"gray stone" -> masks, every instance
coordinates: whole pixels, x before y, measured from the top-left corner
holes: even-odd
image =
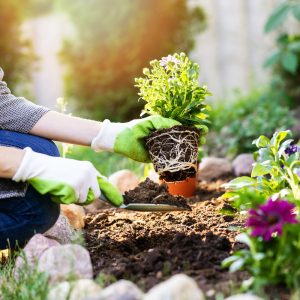
[[[90,279],[92,278],[93,274],[92,266],[90,256],[87,250],[81,246],[74,244],[69,245],[55,246],[50,248],[43,253],[39,260],[38,265],[38,271],[44,272],[48,274],[50,283],[55,283],[67,280],[81,279],[85,278]]]
[[[237,156],[232,163],[234,175],[237,176],[250,175],[252,171],[254,160],[253,155],[251,154],[241,154]]]
[[[159,284],[150,289],[143,299],[144,300],[203,300],[205,299],[204,295],[197,285],[195,281],[191,278],[184,274],[179,274],[172,277],[166,281]]]
[[[131,171],[126,169],[122,170],[120,170],[110,175],[108,179],[110,183],[111,183],[117,187],[121,194],[122,192],[122,194],[126,191],[133,189],[138,186],[139,182],[139,178]]]
[[[60,215],[57,221],[54,226],[44,233],[44,236],[55,240],[62,244],[67,244],[72,242],[72,237],[74,236],[76,232],[72,227],[68,219],[65,215],[61,214]]]
[[[66,281],[62,282],[55,286],[51,288],[47,298],[47,300],[83,300],[87,298],[85,297],[90,297],[97,296],[101,291],[103,289],[92,280],[90,279],[79,279],[81,280],[68,282]]]
[[[68,282],[64,281],[53,287],[50,290],[47,297],[47,300],[68,300],[71,288],[71,284]]]
[[[226,300],[263,300],[263,298],[258,297],[254,295],[248,294],[236,294],[238,295],[231,296],[227,298],[223,299]]]
[[[99,199],[95,199],[92,203],[86,206],[84,206],[84,209],[86,213],[90,213],[94,214],[104,209],[111,208],[112,206],[104,201]]]
[[[207,158],[203,158],[203,159],[199,165],[198,174],[198,179],[201,180],[209,181],[220,178],[227,175],[232,174],[232,167],[231,163],[228,159],[224,158],[210,157],[205,157]]]
[[[87,298],[85,297],[93,297],[99,295],[101,292],[102,288],[93,281],[94,280],[88,279],[82,279],[75,282],[72,282],[72,288],[68,300],[83,300]]]
[[[120,280],[115,283],[109,286],[103,290],[100,294],[95,297],[89,297],[83,300],[142,300],[144,295],[142,291],[133,283],[127,280]]]
[[[48,249],[54,246],[59,246],[60,244],[55,240],[45,237],[41,234],[35,234],[29,241],[26,245],[23,250],[22,256],[18,256],[15,263],[15,269],[14,267],[15,276],[17,276],[18,272],[19,269],[24,267],[25,263],[27,264],[28,268],[34,267],[43,253]]]

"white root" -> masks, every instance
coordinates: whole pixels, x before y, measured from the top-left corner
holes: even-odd
[[[147,140],[147,145],[151,145],[152,150],[154,146],[154,150],[150,151],[150,155],[153,163],[155,167],[157,173],[160,175],[167,171],[173,173],[180,171],[185,170],[192,168],[197,170],[197,158],[198,154],[195,148],[198,149],[198,141],[199,135],[194,131],[184,130],[178,130],[174,129],[171,131],[162,133],[158,136],[152,137]],[[171,148],[168,152],[164,151],[164,150]],[[159,136],[160,140],[157,140]]]

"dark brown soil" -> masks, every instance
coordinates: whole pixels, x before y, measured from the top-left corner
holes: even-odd
[[[200,185],[196,196],[188,200],[192,208],[192,211],[165,213],[141,213],[112,209],[106,209],[96,214],[87,216],[85,232],[87,247],[91,255],[95,276],[100,273],[113,276],[117,279],[126,278],[134,282],[144,290],[148,290],[156,284],[178,273],[184,273],[194,278],[200,287],[209,295],[208,299],[214,299],[214,296],[218,291],[228,295],[241,279],[248,276],[243,272],[232,274],[220,267],[222,260],[229,256],[233,250],[242,246],[235,243],[235,238],[245,221],[240,217],[234,217],[228,218],[220,213],[220,210],[226,203],[214,197],[221,194],[220,184],[225,183],[220,181],[212,183],[213,188],[208,184]]]
[[[164,184],[160,185],[154,182],[147,178],[144,182],[140,183],[139,186],[132,190],[125,192],[124,197],[124,204],[137,203],[165,204],[168,204],[184,208],[191,211],[191,207],[187,203],[186,199],[180,196],[173,196],[168,193],[168,187]]]
[[[155,169],[160,175],[160,179],[167,181],[180,181],[189,177],[193,177],[196,173],[196,169],[192,167],[184,170],[179,170],[175,172],[169,171],[159,172],[160,169],[167,169],[164,163],[166,161],[178,159],[178,162],[189,162],[196,166],[197,162],[197,157],[200,132],[198,129],[193,127],[180,125],[181,126],[175,126],[171,128],[159,130],[152,133],[145,139],[148,150]],[[159,159],[159,157],[163,157],[163,162]],[[175,138],[176,143],[173,142]],[[190,157],[194,158],[192,161]]]

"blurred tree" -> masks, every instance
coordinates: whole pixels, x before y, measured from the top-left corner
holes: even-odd
[[[76,37],[65,42],[62,54],[62,59],[67,64],[66,85],[66,96],[75,102],[78,113],[84,116],[101,119],[105,117],[115,120],[124,120],[139,116],[143,104],[138,102],[137,90],[134,86],[134,78],[141,75],[142,68],[148,65],[150,60],[161,57],[176,51],[184,51],[188,53],[194,46],[194,34],[204,29],[205,25],[205,14],[200,7],[189,8],[186,0],[117,0],[113,1],[107,0],[61,0],[63,10],[68,12],[74,24],[76,31]]]
[[[5,79],[12,88],[16,87],[19,83],[25,81],[29,78],[31,69],[30,65],[33,62],[34,58],[30,41],[22,38],[21,30],[20,27],[24,17],[25,5],[23,0],[11,0],[7,1],[0,1],[0,18],[2,26],[0,26],[0,65],[5,71]]]

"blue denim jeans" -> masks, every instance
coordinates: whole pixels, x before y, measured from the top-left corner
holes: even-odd
[[[43,233],[53,226],[58,218],[60,211],[59,205],[51,201],[50,195],[42,195],[29,185],[25,197],[13,197],[5,199],[0,199],[0,250],[9,247],[13,249],[17,246],[21,247],[36,233]],[[12,147],[21,148],[30,147],[33,151],[45,154],[51,156],[59,156],[59,152],[55,144],[50,140],[28,134],[13,132],[4,130],[0,130],[0,145],[4,145]]]

